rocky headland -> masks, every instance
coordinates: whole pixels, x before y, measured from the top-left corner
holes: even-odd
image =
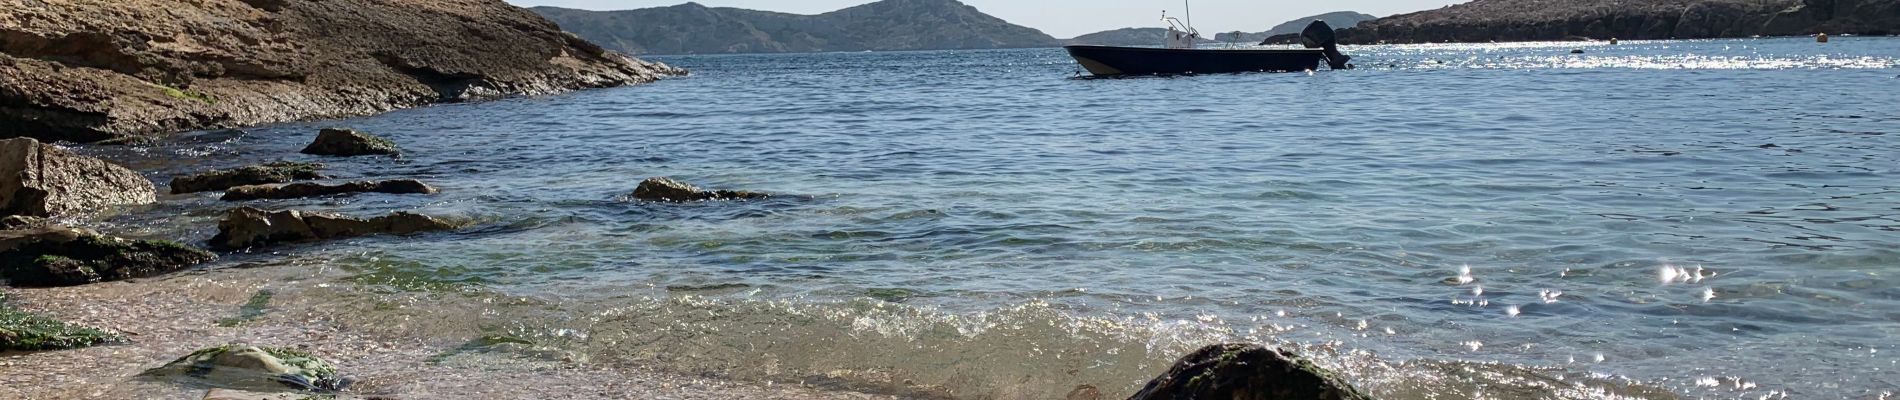
[[[315,1],[267,0],[0,0],[0,138],[29,137],[46,141],[95,142],[164,134],[178,131],[366,115],[422,105],[645,83],[682,71],[663,65],[618,55],[565,32],[534,13],[494,0],[337,0]]]
[[[1886,0],[1659,0],[1655,1],[1479,0],[1439,9],[1387,17],[1338,31],[1342,44],[1576,40],[1581,39],[1690,39],[1813,35],[1819,33],[1877,35],[1900,33],[1900,1]]]
[[[1055,47],[1062,42],[1040,31],[1009,23],[956,0],[885,0],[816,15],[804,15],[732,8],[711,8],[694,2],[675,6],[617,11],[593,11],[540,6],[532,9],[586,39],[632,54],[696,54],[979,49]]]

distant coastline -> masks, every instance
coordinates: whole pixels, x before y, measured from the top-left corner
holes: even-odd
[[[1554,3],[1530,0],[1479,0],[1438,9],[1383,18],[1340,31],[1340,40],[1347,44],[1548,41],[1615,38],[1633,40],[1736,38],[1815,35],[1820,33],[1880,36],[1900,33],[1900,2],[1876,0],[1670,0],[1633,3],[1598,0]]]

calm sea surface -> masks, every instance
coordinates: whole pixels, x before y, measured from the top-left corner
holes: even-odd
[[[186,135],[148,148],[87,150],[146,169],[155,180],[216,167],[291,158],[319,127],[351,125],[401,142],[404,157],[325,160],[343,178],[420,178],[445,190],[436,197],[372,195],[263,204],[365,215],[403,209],[475,219],[483,224],[471,231],[413,238],[373,238],[225,258],[220,267],[281,258],[342,271],[334,285],[357,288],[333,301],[366,324],[403,318],[450,321],[431,333],[447,340],[497,333],[532,338],[603,363],[648,366],[713,376],[815,383],[862,390],[975,398],[1059,398],[1081,384],[1123,397],[1191,348],[1222,341],[1260,341],[1298,349],[1385,398],[1887,398],[1900,384],[1900,53],[1900,38],[1843,38],[1825,46],[1798,39],[1365,47],[1351,48],[1360,70],[1132,79],[1074,79],[1080,69],[1060,50],[657,57],[695,75],[648,86],[404,111],[370,118]],[[166,204],[109,220],[128,235],[205,240],[226,205],[204,194],[165,197]],[[766,201],[674,205],[622,201],[641,179],[665,175],[708,186],[795,195]],[[535,305],[496,305],[494,295]]]

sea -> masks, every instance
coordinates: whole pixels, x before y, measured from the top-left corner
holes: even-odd
[[[467,230],[408,237],[373,237],[231,254],[205,268],[239,274],[294,267],[331,270],[326,301],[342,324],[416,321],[421,343],[456,343],[481,336],[519,338],[559,349],[577,363],[652,368],[718,379],[783,382],[935,399],[1058,399],[1092,388],[1112,399],[1130,394],[1195,347],[1228,342],[1263,343],[1303,355],[1383,399],[1890,399],[1900,381],[1900,38],[1839,37],[1824,45],[1805,38],[1720,40],[1349,46],[1356,70],[1091,79],[1060,49],[650,57],[693,73],[642,86],[406,110],[365,118],[189,133],[148,145],[79,149],[135,167],[161,184],[183,174],[277,160],[322,161],[338,179],[421,179],[443,190],[438,196],[369,195],[248,203],[260,207],[371,215],[404,210],[474,221]],[[104,231],[204,244],[231,203],[193,193],[105,217]],[[677,204],[633,201],[627,195],[644,179],[661,175],[713,188],[778,193],[771,200]],[[353,127],[394,139],[403,156],[337,159],[296,154],[323,127]]]

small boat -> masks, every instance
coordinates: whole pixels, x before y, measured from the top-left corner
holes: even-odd
[[[1302,41],[1306,49],[1199,49],[1196,42],[1201,36],[1191,25],[1164,15],[1162,20],[1168,24],[1168,33],[1161,48],[1110,46],[1076,45],[1064,47],[1081,66],[1095,76],[1152,75],[1257,72],[1293,72],[1315,70],[1323,63],[1333,69],[1350,69],[1349,57],[1338,52],[1334,30],[1325,22],[1316,20],[1302,31]]]

